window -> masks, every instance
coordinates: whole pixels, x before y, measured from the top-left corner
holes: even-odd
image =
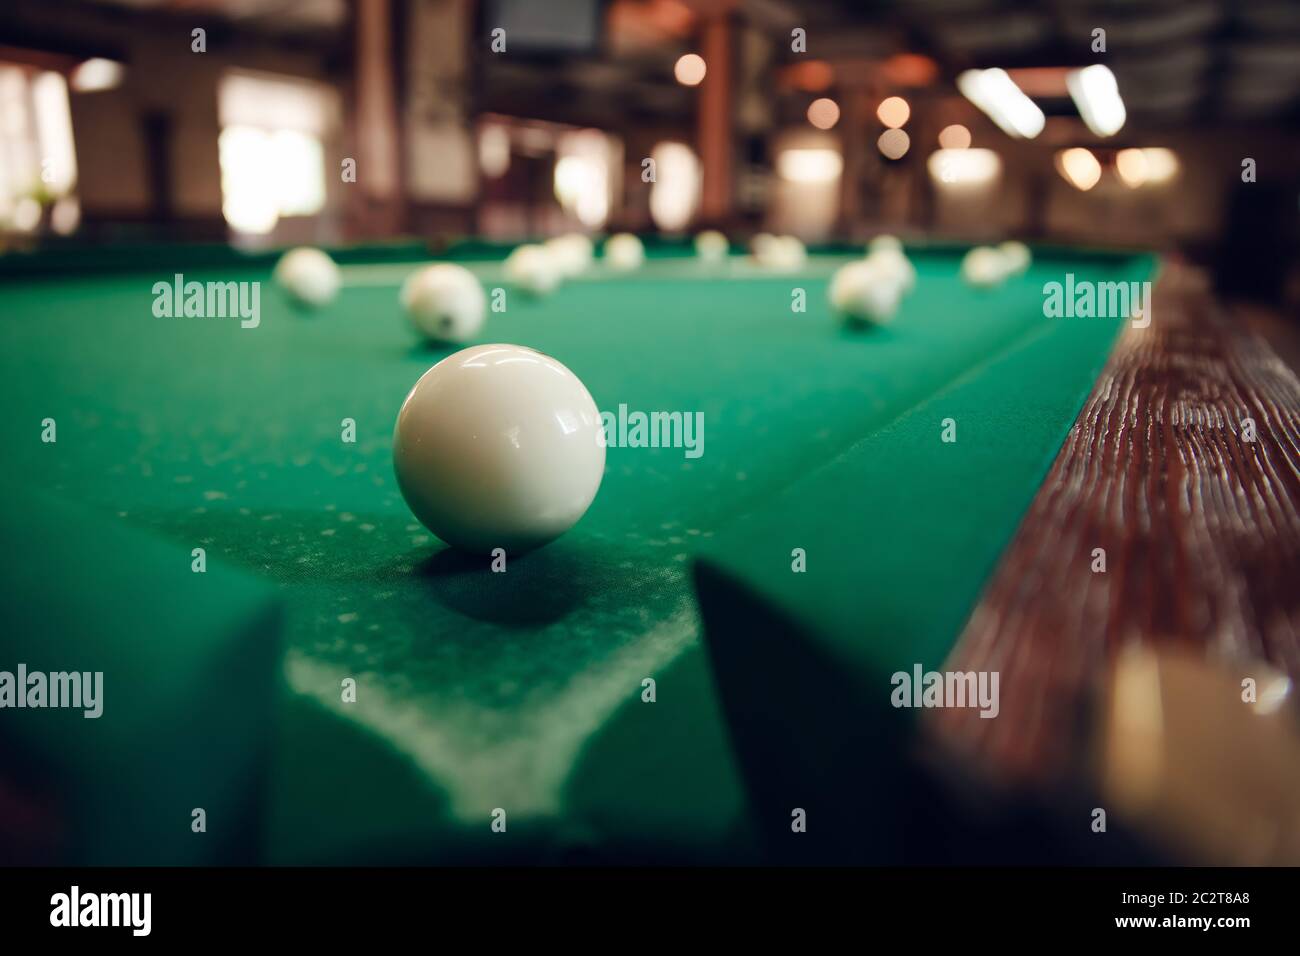
[[[578,130],[559,134],[557,139],[556,162],[554,173],[554,193],[564,211],[575,218],[587,229],[598,229],[604,226],[609,215],[611,192],[611,173],[617,151],[611,139],[605,134],[596,130]]]
[[[219,147],[224,217],[237,232],[260,234],[270,233],[282,216],[313,216],[324,209],[326,194],[324,141],[335,123],[336,103],[332,90],[309,82],[233,72],[222,79],[219,89]]]
[[[69,232],[75,229],[79,215],[74,190],[77,176],[76,161],[66,81],[60,73],[0,62],[0,228],[33,231],[41,223],[46,207],[51,207],[50,223],[59,232]]]
[[[656,174],[651,189],[649,204],[651,216],[658,228],[666,232],[681,231],[689,225],[697,209],[701,190],[701,172],[699,162],[693,150],[685,144],[676,142],[661,142],[652,151]]]

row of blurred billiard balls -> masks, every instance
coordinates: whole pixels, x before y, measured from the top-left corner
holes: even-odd
[[[594,499],[605,473],[605,437],[599,409],[583,383],[562,362],[518,345],[490,344],[463,349],[441,360],[420,377],[399,408],[393,442],[394,467],[401,493],[415,516],[442,541],[467,552],[486,555],[523,553],[553,540],[578,522]],[[404,283],[399,298],[415,329],[432,342],[462,343],[477,335],[486,317],[486,294],[478,279],[462,265],[439,263],[418,269]],[[902,297],[916,286],[916,271],[896,238],[881,235],[868,248],[866,257],[840,267],[830,284],[831,305],[849,321],[876,324],[891,321]],[[504,262],[507,280],[530,295],[548,295],[565,279],[592,267],[595,253],[590,239],[577,234],[516,248]],[[342,282],[338,267],[325,252],[301,247],[285,254],[275,268],[275,279],[296,301],[319,308],[333,300]],[[963,274],[971,284],[990,285],[1028,266],[1028,249],[1006,246],[971,250],[963,264]],[[768,270],[791,271],[805,262],[806,252],[797,238],[759,236],[754,241],[755,260]],[[613,271],[628,272],[640,267],[645,255],[639,238],[621,233],[605,242],[604,263]],[[719,233],[702,233],[696,240],[697,255],[705,262],[718,264],[729,255],[729,242]]]

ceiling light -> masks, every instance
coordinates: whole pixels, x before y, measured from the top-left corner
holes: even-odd
[[[877,143],[879,149],[886,158],[896,160],[905,155],[910,147],[910,138],[906,132],[900,129],[887,129],[880,136]]]
[[[81,63],[70,73],[69,84],[75,92],[95,92],[115,88],[121,84],[125,70],[121,63],[103,58],[92,58]]]
[[[798,148],[785,150],[777,156],[777,170],[780,177],[790,182],[803,183],[825,183],[835,181],[841,174],[843,163],[838,151],[826,148]]]
[[[910,106],[903,98],[896,96],[891,96],[882,101],[877,110],[877,116],[882,124],[890,128],[897,128],[903,126],[908,120],[910,116]]]
[[[834,100],[827,98],[819,98],[812,102],[807,111],[807,117],[810,123],[815,127],[822,130],[828,130],[834,127],[840,119],[840,108]]]
[[[677,81],[686,86],[695,86],[700,84],[705,77],[707,69],[706,63],[700,55],[693,53],[682,55],[677,61],[674,68],[674,74]]]
[[[971,144],[972,139],[970,131],[966,127],[959,124],[955,124],[946,127],[939,133],[938,142],[943,149],[958,150],[968,148]]]
[[[1019,138],[1033,138],[1040,134],[1045,124],[1045,117],[1041,109],[1020,90],[1005,70],[996,68],[983,70],[968,70],[959,75],[957,82],[959,89],[966,98],[983,111],[1007,134]]]
[[[1119,93],[1115,76],[1107,66],[1096,64],[1080,70],[1072,71],[1067,75],[1067,87],[1084,122],[1095,135],[1105,137],[1113,135],[1123,127],[1126,119],[1126,111]]]
[[[956,188],[986,186],[997,178],[1001,170],[1000,157],[990,149],[953,148],[937,150],[927,158],[927,169],[936,186]]]

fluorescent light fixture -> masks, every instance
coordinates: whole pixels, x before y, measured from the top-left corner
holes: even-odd
[[[71,87],[75,92],[96,92],[115,88],[121,84],[125,71],[122,63],[102,58],[92,58],[81,63],[72,72],[69,79]]]
[[[983,70],[967,70],[958,76],[957,85],[963,95],[986,114],[1008,135],[1018,138],[1034,138],[1042,132],[1045,124],[1045,117],[1041,109],[1021,91],[1005,70],[994,68]]]
[[[931,153],[927,160],[927,167],[930,177],[938,188],[950,188],[954,190],[987,186],[997,179],[1001,170],[1000,157],[991,150],[980,148],[942,148]]]
[[[785,180],[796,183],[824,183],[836,181],[841,174],[843,162],[838,150],[825,148],[797,148],[785,150],[777,156],[777,173]]]
[[[1117,82],[1111,70],[1104,65],[1096,64],[1080,70],[1071,71],[1067,76],[1067,88],[1080,114],[1088,128],[1097,136],[1106,137],[1113,135],[1123,127],[1126,119],[1126,111],[1118,90]]]

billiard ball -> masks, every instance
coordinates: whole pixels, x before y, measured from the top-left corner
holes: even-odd
[[[961,265],[961,276],[966,283],[977,288],[989,288],[1002,282],[1007,277],[1007,261],[997,249],[987,246],[978,246],[969,250],[963,258]]]
[[[789,235],[784,235],[777,238],[775,249],[777,253],[775,267],[784,271],[792,271],[800,268],[806,263],[807,253],[804,243],[796,237]]]
[[[618,233],[607,239],[604,245],[604,258],[607,266],[617,271],[631,271],[640,267],[644,259],[644,249],[640,239],[631,233]]]
[[[758,263],[763,264],[772,255],[773,244],[777,242],[777,237],[770,233],[760,232],[751,238],[750,245],[752,256]]]
[[[888,234],[882,234],[875,237],[868,243],[866,252],[870,255],[875,252],[886,250],[892,250],[898,252],[903,252],[903,246],[900,240],[895,236]]]
[[[1032,256],[1028,247],[1023,243],[1013,240],[1001,243],[997,248],[1004,260],[1006,270],[1009,275],[1021,275],[1027,271],[1032,261]]]
[[[318,249],[307,247],[298,247],[288,251],[278,261],[273,272],[273,280],[297,303],[319,309],[333,301],[341,285],[341,274],[339,268],[329,255]]]
[[[504,262],[504,269],[507,280],[513,285],[528,294],[537,297],[548,295],[559,285],[562,275],[562,268],[557,259],[557,255],[550,247],[534,244],[525,244],[514,249]]]
[[[880,261],[868,258],[851,262],[837,270],[830,285],[829,296],[833,310],[850,324],[884,325],[893,322],[903,295],[903,279]]]
[[[412,325],[424,338],[432,342],[460,343],[472,338],[484,324],[486,313],[486,295],[478,279],[464,267],[449,263],[440,263],[425,267],[408,277],[401,292],[401,302]]]
[[[700,261],[709,265],[717,265],[724,261],[728,256],[730,249],[729,241],[722,232],[715,230],[705,230],[696,235],[694,242],[695,252]]]
[[[591,266],[594,256],[594,247],[589,237],[580,233],[570,233],[547,240],[545,246],[557,267],[562,278],[572,278],[584,272]]]
[[[760,241],[762,234],[755,238],[754,245],[755,256],[760,265],[769,270],[785,272],[797,270],[805,264],[807,254],[803,243],[797,237],[786,235],[772,236]]]
[[[421,376],[402,404],[394,432],[394,466],[401,493],[416,517],[436,536],[460,550],[487,555],[498,547],[513,555],[545,544],[571,528],[589,508],[602,480],[606,456],[604,432],[598,408],[582,382],[557,359],[518,345],[492,344],[467,348],[443,359]]]
[[[900,281],[903,294],[911,293],[915,287],[917,274],[914,266],[901,249],[887,246],[883,246],[870,253],[866,259],[894,276]]]

